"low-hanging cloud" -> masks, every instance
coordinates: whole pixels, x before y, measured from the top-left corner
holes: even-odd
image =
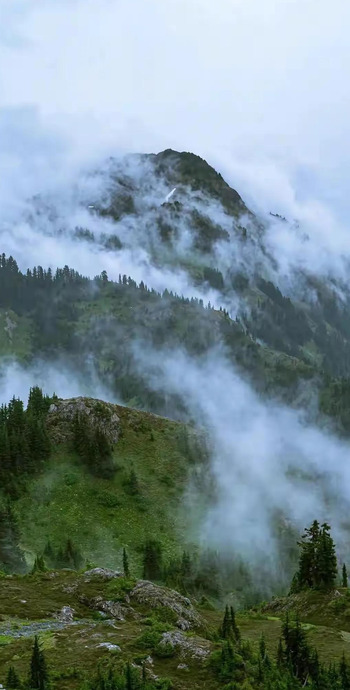
[[[21,365],[18,361],[5,358],[0,361],[0,405],[7,404],[14,397],[19,398],[26,404],[30,390],[34,386],[39,386],[45,394],[50,396],[54,394],[62,398],[69,398],[83,396],[92,397],[115,403],[120,402],[111,394],[110,389],[102,384],[95,369],[93,361],[89,361],[84,371],[78,371],[75,365],[63,358],[58,358],[54,363],[37,359],[27,366]]]
[[[2,207],[21,203],[31,193],[68,182],[80,166],[120,152],[160,150],[169,147],[195,151],[216,165],[253,208],[265,214],[272,210],[300,221],[311,240],[307,246],[278,232],[271,232],[271,244],[285,265],[292,262],[325,272],[339,264],[339,254],[349,252],[346,224],[349,209],[346,180],[349,134],[349,101],[344,76],[350,57],[346,28],[350,17],[350,10],[342,0],[336,0],[331,13],[326,0],[288,3],[269,0],[260,9],[254,0],[222,0],[219,13],[207,0],[171,0],[165,5],[156,0],[145,5],[139,0],[54,2],[40,6],[32,0],[25,3],[5,3],[3,27],[0,36],[0,127],[1,131],[0,168],[3,172],[0,196]]]
[[[350,64],[348,33],[350,7],[341,0],[334,0],[331,13],[327,0],[297,0],[291,4],[272,0],[222,0],[219,9],[207,0],[150,0],[84,0],[43,2],[4,2],[4,20],[0,29],[0,250],[15,256],[22,270],[37,264],[54,267],[66,264],[92,277],[104,270],[115,280],[121,272],[160,291],[166,288],[189,297],[194,296],[220,304],[216,291],[198,288],[184,270],[155,263],[145,237],[155,241],[151,204],[160,202],[170,190],[160,182],[142,191],[139,201],[145,204],[141,222],[128,219],[119,225],[86,209],[105,189],[100,178],[89,175],[106,157],[169,148],[194,151],[214,165],[265,223],[265,255],[258,243],[238,249],[237,243],[215,246],[212,259],[224,274],[236,265],[248,273],[261,264],[268,274],[287,283],[294,268],[325,276],[345,276],[350,252],[347,223],[350,208],[347,185],[350,138],[349,95],[345,75]],[[329,519],[342,540],[342,509],[349,502],[348,444],[305,422],[298,412],[261,400],[219,350],[197,362],[181,352],[156,353],[136,347],[140,370],[154,386],[183,397],[192,416],[209,428],[213,447],[212,465],[218,488],[218,501],[208,509],[201,533],[209,543],[231,545],[252,560],[263,552],[273,557],[276,546],[271,521],[278,510],[300,528],[316,516]],[[82,394],[111,399],[94,374],[88,382],[64,362],[53,366],[38,361],[30,369],[5,361],[0,374],[0,400],[6,402],[14,394],[26,399],[30,386],[37,384],[64,397]],[[100,244],[74,240],[74,226],[88,227],[98,239],[104,234],[121,233],[126,245],[118,252],[107,252]],[[213,220],[229,230],[230,221],[214,202],[207,209]],[[186,253],[186,224],[184,220],[176,256]],[[33,197],[40,194],[49,209],[39,215]],[[287,216],[289,224],[269,218],[270,211]],[[238,306],[231,299],[230,309],[233,314]],[[134,176],[142,169],[135,165]]]
[[[224,552],[240,554],[255,566],[263,559],[274,564],[277,558],[276,521],[282,519],[300,530],[315,518],[331,522],[343,554],[346,549],[343,528],[350,502],[350,469],[348,460],[350,448],[348,443],[306,421],[304,412],[290,409],[278,402],[261,398],[231,364],[220,348],[195,361],[182,351],[157,353],[135,345],[135,355],[139,370],[155,390],[161,390],[181,397],[191,417],[206,428],[209,434],[212,457],[212,468],[217,490],[216,499],[207,509],[200,531],[201,539],[212,547],[223,548]]]

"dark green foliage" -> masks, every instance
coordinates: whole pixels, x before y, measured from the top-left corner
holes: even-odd
[[[82,461],[93,475],[108,479],[112,478],[115,472],[115,468],[112,455],[112,447],[105,432],[100,428],[91,426],[88,421],[87,415],[77,412],[74,417],[72,426],[73,434],[73,448],[79,456]]]
[[[160,543],[155,540],[150,540],[146,542],[144,547],[143,564],[143,578],[150,580],[157,580],[161,579],[162,571],[162,549]]]
[[[342,586],[346,588],[348,587],[348,580],[347,569],[345,563],[344,563],[342,567]]]
[[[37,572],[45,572],[46,568],[45,562],[43,556],[39,556],[37,555],[35,559],[33,567],[31,572],[34,574]]]
[[[169,681],[160,679],[156,681],[147,678],[147,673],[144,663],[141,671],[133,666],[128,662],[121,670],[117,671],[111,665],[106,669],[99,668],[95,677],[90,681],[84,684],[82,690],[171,690],[172,685]]]
[[[293,580],[292,587],[292,592],[297,592],[304,588],[325,589],[331,589],[335,585],[337,574],[337,565],[334,542],[330,534],[330,526],[325,523],[321,525],[315,520],[309,528],[305,530],[302,540],[299,544],[301,551],[299,562],[299,568]]]
[[[224,288],[224,281],[222,273],[218,269],[214,269],[206,266],[203,270],[203,274],[204,280],[210,284],[214,289],[221,290]]]
[[[339,666],[339,673],[341,684],[341,686],[342,690],[350,690],[350,671],[349,666],[345,658],[344,652]]]
[[[219,632],[221,638],[227,640],[234,640],[237,642],[239,642],[241,638],[240,632],[236,622],[234,610],[232,606],[230,607],[227,605],[225,608],[224,618],[221,626]]]
[[[252,340],[240,323],[218,313],[199,299],[181,297],[169,291],[160,294],[148,288],[142,281],[139,285],[127,275],[120,276],[119,282],[106,281],[104,275],[97,276],[93,282],[66,266],[55,273],[37,267],[23,275],[12,257],[7,258],[3,255],[0,259],[0,285],[4,290],[0,297],[0,307],[11,309],[18,315],[28,317],[34,330],[29,351],[47,357],[52,357],[64,351],[87,377],[91,369],[89,363],[92,359],[101,377],[108,376],[108,382],[125,402],[136,400],[138,405],[157,413],[184,419],[186,414],[186,405],[178,396],[165,394],[152,388],[135,368],[131,344],[136,335],[141,342],[144,338],[157,348],[180,346],[191,354],[200,355],[220,342],[224,342],[231,357],[255,376],[263,378],[263,383],[270,384],[271,369],[263,366],[261,349]],[[308,369],[304,366],[291,370],[288,363],[279,365],[282,371],[278,373],[278,384],[289,385],[288,377],[307,374]],[[217,181],[220,187],[225,183],[218,176]],[[227,186],[228,193],[236,194]],[[104,309],[108,303],[108,316]],[[94,283],[100,288],[97,292]]]
[[[83,559],[79,550],[73,543],[71,539],[68,539],[66,543],[65,549],[63,553],[63,557],[66,568],[67,567],[77,570],[81,567],[83,563]]]
[[[346,378],[342,378],[339,380],[331,380],[326,376],[323,388],[321,390],[319,400],[320,411],[336,419],[340,430],[349,434],[350,432],[350,379]]]
[[[93,232],[92,232],[86,228],[77,227],[74,232],[74,234],[77,239],[86,241],[91,243],[95,242],[95,237]]]
[[[117,251],[121,249],[123,245],[120,239],[116,234],[106,236],[104,235],[101,236],[101,241],[102,241],[105,248],[112,251]]]
[[[75,570],[79,570],[83,564],[83,558],[78,547],[74,545],[71,539],[67,539],[64,547],[61,547],[55,551],[50,542],[47,543],[44,550],[43,555],[45,563],[51,568],[69,568]]]
[[[129,473],[128,477],[125,479],[124,484],[125,489],[131,496],[135,496],[139,494],[140,492],[139,482],[135,471],[133,467]]]
[[[7,674],[6,681],[6,687],[10,690],[20,690],[22,684],[20,678],[17,673],[14,667],[10,666]]]
[[[51,396],[51,397],[44,395],[42,391],[39,387],[35,386],[30,389],[27,407],[27,413],[32,416],[36,419],[45,419],[49,409],[52,402],[56,395]]]
[[[126,578],[128,578],[130,575],[129,565],[129,561],[127,553],[125,548],[123,548],[123,571]]]
[[[45,658],[44,654],[39,644],[38,638],[39,637],[35,636],[30,667],[30,675],[29,686],[31,690],[46,690],[48,687],[48,675]]]
[[[229,624],[229,614],[227,609],[222,627],[226,630],[226,636],[220,650],[214,651],[209,660],[209,667],[221,682],[226,690],[237,690],[241,687],[254,688],[254,690],[298,690],[305,687],[315,690],[349,690],[349,666],[344,656],[339,665],[324,666],[320,663],[317,652],[309,645],[306,632],[297,618],[293,621],[287,616],[284,622],[282,632],[284,642],[280,639],[277,651],[276,661],[268,655],[264,638],[260,639],[258,655],[254,653],[249,645],[232,639],[227,639]]]
[[[287,616],[282,628],[282,633],[285,645],[285,657],[286,665],[292,669],[293,675],[303,682],[304,682],[310,672],[310,650],[308,645],[306,632],[304,631],[298,618],[296,618],[295,624],[291,626],[288,615]]]
[[[249,328],[255,337],[261,339],[267,343],[273,348],[294,356],[303,356],[299,348],[314,337],[305,313],[294,305],[290,298],[283,296],[278,288],[271,282],[260,278],[257,283],[259,288],[269,299],[263,299],[259,301],[259,306],[253,309],[249,321]]]
[[[0,409],[0,483],[4,491],[9,495],[16,498],[20,491],[21,485],[27,475],[32,474],[40,470],[50,454],[50,444],[45,426],[45,420],[51,399],[44,395],[39,387],[34,387],[30,391],[27,410],[24,410],[23,402],[13,397],[8,405],[2,405]]]
[[[19,542],[20,536],[16,517],[14,511],[10,502],[8,502],[5,508],[0,510],[0,569],[8,573],[13,572],[23,573],[26,569],[26,565],[24,556],[19,546]]]
[[[198,553],[190,553],[185,551],[180,558],[173,558],[164,565],[162,572],[162,579],[166,585],[185,594],[191,595],[198,599],[212,597],[219,601],[225,592],[232,591],[233,586],[238,592],[244,592],[245,601],[248,606],[253,606],[261,601],[262,595],[254,583],[247,567],[238,559],[228,559],[225,555],[209,549]]]

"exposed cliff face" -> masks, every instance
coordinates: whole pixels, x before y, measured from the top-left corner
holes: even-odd
[[[72,426],[75,415],[78,414],[83,415],[91,428],[99,428],[105,435],[110,443],[115,444],[118,440],[120,432],[120,419],[113,404],[108,403],[90,398],[79,397],[65,400],[58,400],[50,406],[47,421],[47,426],[50,436],[55,443],[70,441],[72,437]]]

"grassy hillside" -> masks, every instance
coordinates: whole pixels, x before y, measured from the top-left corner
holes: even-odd
[[[185,488],[189,480],[191,469],[191,446],[186,428],[181,424],[146,413],[119,406],[102,404],[114,411],[119,416],[119,438],[113,449],[113,459],[116,470],[113,478],[107,479],[91,475],[65,439],[57,444],[57,429],[51,428],[51,434],[55,439],[50,459],[39,474],[27,482],[26,491],[15,503],[21,536],[21,547],[24,551],[28,562],[32,563],[37,553],[41,553],[49,540],[55,548],[61,547],[68,537],[78,544],[85,558],[107,566],[121,565],[122,548],[126,547],[130,553],[132,564],[138,572],[141,555],[140,549],[147,539],[152,538],[161,541],[166,559],[181,552],[190,532],[185,516],[186,508],[183,502]],[[138,487],[130,487],[130,472],[135,472]],[[85,404],[95,407],[98,402],[86,399]]]

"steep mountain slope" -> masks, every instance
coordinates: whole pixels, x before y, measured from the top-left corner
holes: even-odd
[[[130,328],[134,338],[141,318],[147,319],[147,336],[155,339],[157,345],[174,346],[179,338],[178,321],[184,319],[181,337],[186,336],[187,305],[173,298],[174,292],[224,309],[236,323],[234,328],[247,336],[245,350],[255,343],[254,356],[248,358],[248,370],[256,357],[268,365],[271,360],[270,348],[276,353],[277,367],[323,370],[334,376],[347,376],[349,372],[350,300],[347,286],[338,278],[318,275],[291,265],[282,269],[271,238],[287,228],[291,239],[307,243],[296,223],[290,223],[276,214],[264,219],[256,217],[216,171],[196,155],[168,150],[156,155],[127,156],[121,159],[111,159],[92,174],[85,176],[75,190],[62,199],[34,199],[32,214],[26,217],[30,230],[48,237],[55,236],[73,248],[79,244],[83,254],[105,256],[106,265],[113,267],[113,257],[120,268],[124,293],[128,293],[123,305],[107,303],[90,287],[91,306],[87,297],[87,283],[76,281],[68,297],[75,302],[85,301],[83,326],[107,314],[117,319],[119,328]],[[72,335],[59,331],[59,324],[68,321],[73,331],[83,315],[65,304],[67,292],[62,283],[72,280],[66,272],[54,300],[43,300],[48,281],[34,273],[37,308],[21,297],[21,316],[36,320],[36,329],[50,331],[53,340],[57,329],[61,348],[71,348]],[[201,337],[195,347],[196,352],[213,344],[213,338],[201,332],[212,330],[207,327],[208,315],[197,308],[195,318],[200,324]],[[19,350],[13,329],[13,348],[23,355],[30,351],[52,348],[52,342],[24,342]],[[18,313],[18,301],[10,297],[11,281],[7,275],[1,305]],[[162,300],[155,294],[140,293],[149,278],[151,288],[161,284]],[[108,281],[105,272],[103,284],[107,296],[118,294]],[[160,315],[169,321],[163,326],[169,335],[160,334]],[[214,342],[223,337],[220,331],[228,329],[226,321],[223,327],[215,326],[218,332]],[[12,351],[11,342],[8,348],[1,338],[1,352]],[[98,331],[104,335],[108,329],[105,319]],[[22,323],[27,333],[31,323],[27,320]],[[289,367],[285,356],[294,358]],[[143,300],[147,303],[147,311],[143,313]],[[135,396],[122,394],[127,401]],[[79,217],[85,224],[76,225]]]
[[[300,238],[301,231],[296,223],[288,223],[285,218],[271,214],[269,219],[259,219],[249,211],[236,191],[230,188],[220,175],[198,156],[169,150],[155,156],[129,157],[122,161],[111,161],[107,177],[108,195],[101,207],[95,203],[92,214],[101,213],[113,219],[120,244],[116,249],[132,247],[135,242],[146,250],[157,265],[183,268],[195,284],[210,286],[218,293],[217,299],[233,313],[241,317],[253,336],[262,340],[275,349],[301,358],[317,366],[323,366],[335,375],[348,373],[349,349],[349,294],[347,286],[340,280],[331,279],[291,266],[288,272],[281,273],[278,254],[271,243],[271,236],[287,226],[290,237]],[[173,185],[177,189],[168,201],[162,203],[162,197]],[[309,238],[302,236],[301,242],[307,243]],[[99,237],[89,236],[99,242]]]

